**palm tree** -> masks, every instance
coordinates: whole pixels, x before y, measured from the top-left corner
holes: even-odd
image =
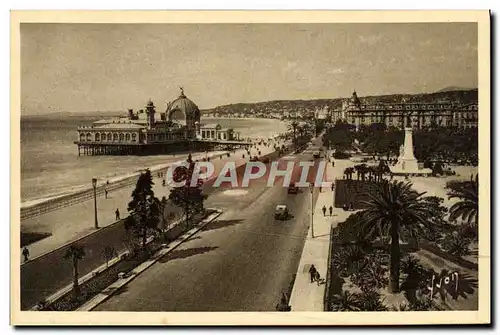
[[[350,167],[346,168],[346,169],[348,177],[348,179],[351,179],[352,181],[352,175],[354,174],[355,170],[353,167]]]
[[[65,259],[71,259],[73,264],[73,287],[74,297],[77,298],[80,294],[79,286],[78,281],[78,265],[79,261],[83,259],[85,255],[84,247],[80,246],[72,245],[67,250],[63,257]]]
[[[455,184],[456,186],[448,193],[449,199],[458,198],[462,200],[453,205],[450,209],[449,221],[454,221],[459,218],[466,221],[469,225],[473,224],[474,226],[478,226],[478,175],[477,173],[474,179],[471,175],[471,181],[466,183]]]
[[[343,291],[342,293],[334,295],[331,304],[331,309],[334,311],[359,311],[361,307],[359,307],[361,303],[357,294],[353,294],[347,291]]]
[[[423,235],[424,229],[431,225],[430,219],[432,212],[422,199],[423,193],[419,193],[412,189],[412,184],[396,181],[392,183],[384,182],[376,194],[368,194],[369,201],[362,201],[366,206],[358,223],[362,234],[367,238],[373,239],[373,238],[391,236],[390,256],[390,273],[389,288],[391,292],[399,292],[400,254],[400,247],[399,243],[401,231],[412,238],[416,238]]]
[[[386,311],[388,310],[386,306],[384,304],[384,300],[382,300],[379,293],[373,290],[372,290],[361,293],[359,296],[360,305],[359,306],[362,311]]]

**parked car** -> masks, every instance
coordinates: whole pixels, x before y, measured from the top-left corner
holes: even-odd
[[[288,194],[297,194],[299,191],[299,187],[295,184],[297,183],[292,183],[288,188]]]
[[[277,205],[275,211],[274,215],[276,220],[286,220],[289,216],[290,214],[287,205]]]

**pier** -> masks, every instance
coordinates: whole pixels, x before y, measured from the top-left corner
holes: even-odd
[[[252,146],[254,143],[248,141],[216,140],[203,139],[201,140],[173,140],[168,142],[156,143],[108,143],[83,141],[73,141],[78,147],[78,156],[121,155],[144,155],[169,154],[186,151],[211,151],[219,149],[226,150],[232,150]]]

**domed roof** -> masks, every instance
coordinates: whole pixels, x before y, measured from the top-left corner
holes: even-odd
[[[351,102],[356,105],[359,105],[360,104],[360,100],[357,95],[356,91],[354,89],[354,93],[353,91],[351,98]]]
[[[166,113],[170,120],[171,115],[175,112],[181,112],[187,120],[192,120],[199,121],[200,117],[200,111],[198,107],[192,100],[188,99],[185,95],[182,86],[181,89],[181,93],[178,98],[170,102],[167,106]]]

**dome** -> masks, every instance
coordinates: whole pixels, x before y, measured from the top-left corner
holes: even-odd
[[[194,123],[200,121],[200,111],[198,107],[192,100],[188,99],[185,95],[182,86],[181,88],[181,93],[178,98],[172,101],[167,105],[166,114],[169,121],[182,121],[188,126],[194,126]]]
[[[355,90],[352,94],[351,99],[351,103],[355,105],[360,105],[360,100],[357,95],[356,91]]]

